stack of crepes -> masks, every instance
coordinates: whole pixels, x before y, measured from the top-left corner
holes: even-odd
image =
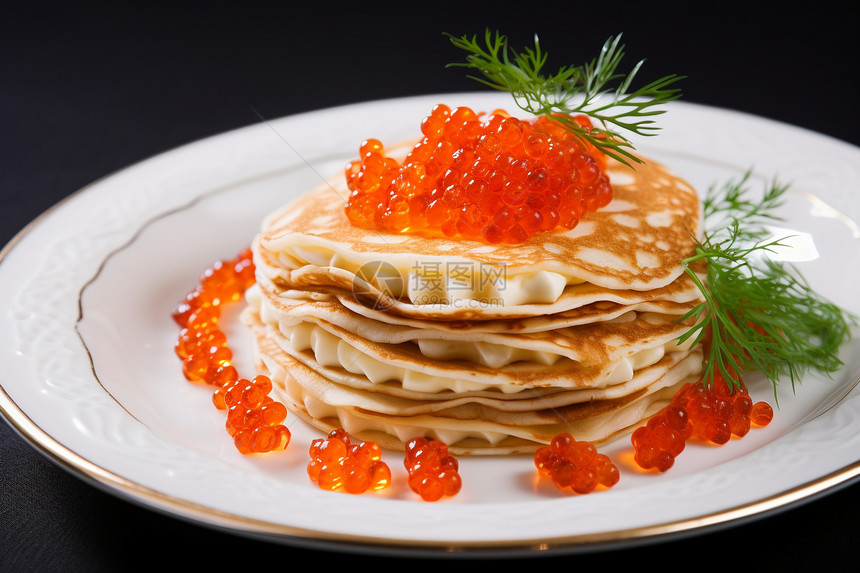
[[[416,435],[443,440],[454,455],[532,452],[562,431],[600,445],[627,434],[665,405],[682,384],[700,378],[703,358],[701,346],[677,341],[693,324],[679,318],[701,301],[701,292],[683,270],[682,260],[693,253],[702,230],[701,203],[694,189],[662,166],[648,160],[632,169],[611,162],[609,172],[615,197],[607,207],[586,215],[572,231],[541,233],[520,244],[508,245],[405,233],[394,235],[352,225],[344,212],[348,192],[342,174],[266,217],[252,245],[258,282],[248,293],[243,320],[254,333],[256,366],[272,378],[278,397],[298,416],[323,432],[342,427],[357,439],[374,440],[385,448],[398,449]]]

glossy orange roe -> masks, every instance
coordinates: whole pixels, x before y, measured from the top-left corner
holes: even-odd
[[[182,361],[183,374],[190,381],[208,384],[217,388],[212,397],[216,408],[228,411],[226,427],[237,449],[243,454],[262,453],[286,448],[290,441],[290,432],[283,424],[287,414],[285,406],[269,397],[273,385],[267,377],[260,375],[251,380],[243,379],[231,362],[233,357],[227,343],[227,337],[219,325],[222,309],[227,304],[240,301],[244,293],[255,281],[255,270],[250,249],[245,249],[236,258],[217,262],[203,272],[197,285],[174,309],[171,316],[181,329],[174,350]]]
[[[612,197],[612,190],[604,170],[605,157],[545,116],[532,120],[518,119],[501,110],[481,116],[468,107],[450,108],[440,103],[421,123],[422,138],[400,162],[387,155],[380,140],[369,139],[360,146],[358,159],[346,165],[346,180],[351,193],[345,210],[353,225],[392,233],[409,232],[513,244],[520,243],[539,232],[573,229],[585,213],[607,205]],[[584,115],[573,119],[588,130],[592,125]]]
[[[719,445],[727,443],[733,437],[743,437],[755,426],[764,426],[770,423],[773,417],[773,409],[765,402],[752,402],[745,385],[731,390],[721,377],[717,376],[711,386],[707,387],[701,383],[688,383],[681,388],[670,403],[632,434],[631,441],[635,451],[634,459],[642,469],[656,469],[663,473],[672,467],[676,458],[684,449],[690,439]]]
[[[181,330],[175,346],[175,352],[183,362],[183,373],[189,381],[218,385],[238,377],[231,364],[232,353],[227,345],[227,339],[219,324],[223,305],[241,300],[244,291],[255,282],[254,269],[250,249],[245,249],[236,258],[217,262],[205,270],[200,277],[198,286],[189,292],[170,314]]]
[[[549,477],[559,489],[569,488],[578,494],[587,494],[602,486],[608,488],[614,486],[620,479],[619,471],[609,457],[597,451],[594,445],[586,441],[577,441],[570,433],[561,433],[554,437],[550,444],[537,450],[534,457],[534,463],[540,475]]]
[[[281,403],[273,400],[269,395],[272,390],[271,380],[266,375],[257,375],[252,380],[242,379],[226,383],[213,394],[213,401],[217,409],[227,409],[226,429],[233,438],[236,448],[243,454],[268,452],[285,449],[290,443],[291,433],[283,423],[287,415],[286,407]]]
[[[459,473],[459,464],[456,458],[448,453],[447,445],[443,442],[438,440],[422,438],[415,438],[408,441],[405,448],[404,465],[408,474],[408,486],[426,502],[437,501],[446,496],[454,496],[459,492],[462,486],[462,479]]]
[[[389,466],[381,460],[382,450],[376,442],[368,441],[353,444],[345,431],[339,428],[330,432],[326,438],[313,440],[309,449],[310,461],[307,467],[308,476],[322,489],[333,491],[341,488],[348,493],[359,494],[369,490],[381,490],[391,484],[391,472]]]

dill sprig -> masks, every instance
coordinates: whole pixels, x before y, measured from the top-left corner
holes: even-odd
[[[625,46],[620,43],[621,36],[610,37],[604,44],[598,56],[584,65],[560,67],[555,74],[543,74],[548,54],[542,49],[538,37],[534,36],[534,46],[518,51],[509,48],[507,36],[487,29],[482,42],[475,36],[454,36],[446,33],[453,45],[467,52],[466,62],[449,64],[478,70],[481,76],[469,76],[493,89],[510,92],[520,109],[536,116],[543,115],[564,126],[567,130],[593,145],[604,153],[628,165],[642,161],[632,153],[633,145],[623,132],[631,132],[638,135],[654,135],[659,128],[652,118],[666,111],[655,107],[680,97],[680,91],[672,86],[683,76],[669,75],[634,90],[630,88],[644,61],[640,61],[625,75],[616,72],[624,54]],[[588,131],[573,120],[574,114],[585,114],[591,118],[594,128]]]
[[[787,237],[775,238],[766,225],[781,220],[773,211],[781,205],[787,186],[772,181],[759,200],[751,199],[747,185],[751,174],[747,173],[737,181],[729,181],[722,188],[712,187],[702,202],[707,230],[694,255],[684,260],[685,271],[701,290],[704,300],[683,318],[697,318],[697,324],[682,338],[704,343],[706,355],[704,382],[707,386],[720,376],[733,388],[740,387],[744,371],[758,369],[774,386],[787,376],[794,388],[808,370],[832,373],[843,365],[838,355],[839,347],[850,334],[851,317],[839,307],[817,295],[795,266],[768,256],[777,249],[786,246]],[[707,271],[700,274],[696,269],[703,261],[707,263]]]

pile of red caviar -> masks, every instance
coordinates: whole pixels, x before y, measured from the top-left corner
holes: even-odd
[[[342,487],[348,493],[359,494],[369,490],[382,490],[391,483],[391,472],[389,467],[381,458],[382,450],[376,442],[368,441],[352,444],[348,435],[341,427],[329,433],[327,437],[313,440],[309,449],[311,459],[307,467],[308,476],[322,489],[333,491]]]
[[[271,380],[266,375],[258,375],[251,379],[239,379],[233,382],[227,382],[213,394],[213,401],[217,409],[227,409],[226,429],[233,438],[235,446],[243,454],[268,452],[285,449],[290,444],[291,432],[283,424],[287,415],[286,407],[281,403],[273,400],[269,395],[272,390]]]
[[[537,450],[534,457],[534,462],[539,474],[550,478],[559,489],[569,488],[576,493],[583,494],[590,493],[600,486],[607,488],[614,486],[620,479],[619,471],[607,455],[598,452],[593,444],[587,441],[577,440],[569,433],[562,433],[555,436],[549,444]]]
[[[237,370],[231,365],[232,353],[227,345],[227,339],[219,324],[222,308],[227,304],[240,301],[245,291],[255,282],[255,270],[249,249],[245,249],[234,259],[216,262],[202,273],[197,287],[190,291],[174,309],[171,316],[181,329],[174,349],[182,361],[183,373],[189,381],[206,383],[218,386],[238,378]]]
[[[440,103],[421,123],[422,138],[400,162],[387,155],[381,142],[375,138],[363,142],[359,150],[360,158],[347,164],[346,179],[351,193],[345,210],[353,225],[389,232],[414,232],[484,240],[488,242],[517,244],[540,232],[575,228],[583,214],[609,204],[613,192],[604,170],[605,157],[545,115],[532,120],[517,119],[502,110],[480,115],[468,107],[450,108]],[[591,129],[590,119],[577,115],[574,119],[582,128]]]
[[[181,329],[174,350],[182,361],[183,374],[190,381],[208,384],[217,388],[213,395],[213,401],[217,409],[227,410],[226,428],[238,450],[245,454],[267,452],[286,448],[290,440],[290,431],[283,425],[286,415],[285,406],[269,397],[272,387],[271,380],[261,375],[249,380],[240,378],[237,370],[231,363],[233,356],[227,344],[227,338],[219,323],[224,306],[241,300],[244,293],[255,281],[255,270],[250,249],[246,249],[233,259],[217,261],[202,273],[197,287],[190,291],[174,309],[171,316]]]
[[[753,426],[766,426],[773,419],[773,408],[765,402],[752,402],[745,385],[731,390],[721,376],[716,376],[712,384],[707,387],[701,383],[688,383],[681,388],[670,403],[631,435],[631,441],[635,451],[634,460],[643,469],[655,469],[664,472],[673,466],[676,458],[685,448],[686,442],[692,439],[719,445],[726,443],[734,436],[744,437]]]
[[[449,454],[446,444],[439,440],[423,438],[414,438],[406,442],[404,464],[408,474],[408,486],[425,501],[437,501],[443,497],[456,495],[461,489],[462,481],[459,471],[459,464],[456,458]]]

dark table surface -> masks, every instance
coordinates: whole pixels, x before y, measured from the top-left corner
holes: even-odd
[[[682,85],[686,101],[745,111],[827,134],[855,145],[860,144],[860,122],[856,104],[858,61],[857,22],[847,4],[820,2],[794,10],[783,3],[748,3],[710,8],[704,3],[611,3],[590,3],[577,10],[569,3],[539,3],[510,8],[501,3],[468,3],[410,8],[404,3],[290,9],[286,3],[206,3],[159,8],[153,3],[138,11],[113,3],[58,6],[8,3],[0,19],[0,139],[3,173],[0,244],[5,244],[32,219],[77,189],[137,161],[195,140],[259,121],[340,104],[390,97],[480,89],[460,72],[444,66],[459,57],[442,37],[442,32],[473,33],[488,26],[508,33],[519,46],[538,33],[556,65],[590,58],[608,35],[623,32],[630,63],[645,57],[644,78],[673,73],[689,76]],[[141,507],[80,479],[43,456],[7,424],[0,424],[0,571],[111,571],[160,567],[174,559],[172,550],[202,567],[255,567],[280,562],[289,567],[306,558],[332,566],[373,563],[381,567],[413,565],[398,558],[328,552],[261,541],[219,531]],[[538,565],[596,566],[625,563],[663,563],[697,553],[705,560],[746,548],[739,566],[769,570],[857,569],[860,484],[854,484],[732,527],[620,550],[546,556]]]

